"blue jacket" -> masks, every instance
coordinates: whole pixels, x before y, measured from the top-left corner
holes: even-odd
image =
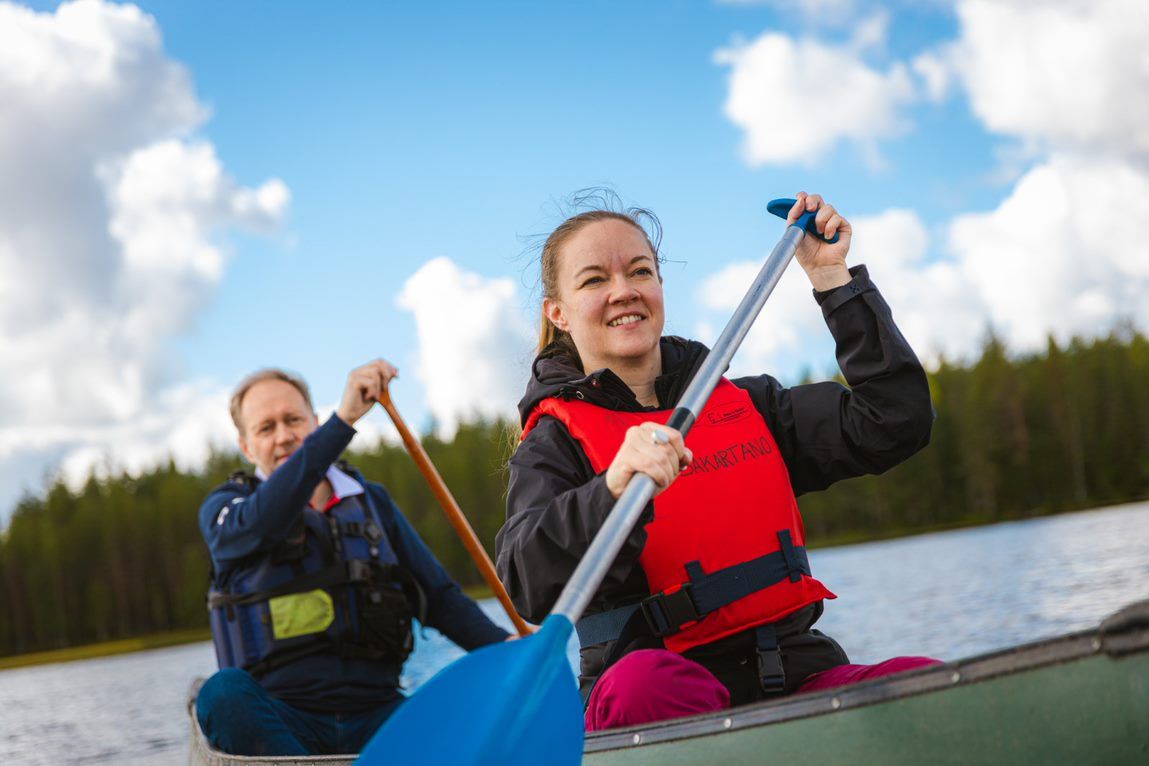
[[[305,439],[299,450],[254,489],[241,482],[229,482],[211,493],[199,510],[200,529],[209,548],[217,585],[226,585],[230,573],[251,562],[252,557],[267,554],[284,540],[310,501],[314,489],[354,436],[355,430],[334,415]],[[426,624],[438,630],[466,650],[506,639],[507,633],[492,623],[452,580],[379,483],[363,482],[367,501],[375,511],[400,562],[416,579],[427,596]],[[301,708],[321,712],[352,712],[369,708],[399,696],[399,663],[342,658],[329,652],[309,655],[266,673],[259,682],[281,700]]]

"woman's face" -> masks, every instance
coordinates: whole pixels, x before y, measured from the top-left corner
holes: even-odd
[[[585,225],[567,240],[558,253],[557,298],[544,299],[544,313],[554,325],[572,336],[586,371],[609,367],[617,371],[647,363],[660,364],[659,340],[664,326],[663,292],[655,258],[642,231],[622,220],[608,219]]]

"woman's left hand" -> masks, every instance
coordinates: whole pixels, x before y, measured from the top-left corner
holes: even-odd
[[[832,239],[835,233],[839,235],[839,241],[831,245],[814,236],[805,237],[797,250],[795,257],[807,274],[815,290],[826,291],[846,284],[851,280],[845,261],[849,249],[852,233],[850,223],[819,195],[798,192],[795,205],[791,208],[787,221],[790,225],[806,211],[817,211],[815,218],[815,228],[827,239]]]

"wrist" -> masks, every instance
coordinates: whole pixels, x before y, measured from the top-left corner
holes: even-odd
[[[806,272],[814,290],[818,292],[826,292],[842,286],[850,282],[852,278],[845,264],[839,264],[820,268]]]
[[[342,408],[340,408],[335,411],[334,415],[345,424],[350,427],[353,427],[358,418],[354,415],[346,411]]]
[[[617,501],[621,495],[622,491],[625,487],[625,483],[620,487],[616,486],[620,483],[617,476],[608,468],[603,478],[608,492]]]

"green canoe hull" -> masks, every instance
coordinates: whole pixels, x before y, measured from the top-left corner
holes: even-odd
[[[1097,630],[1065,636],[975,658],[861,684],[652,725],[587,735],[584,759],[586,766],[682,766],[708,763],[909,764],[1078,764],[1149,763],[1149,602],[1139,602],[1105,621]],[[193,738],[190,763],[196,766],[234,766],[260,764],[350,764],[354,757],[246,758],[221,754],[207,747],[190,707]]]

